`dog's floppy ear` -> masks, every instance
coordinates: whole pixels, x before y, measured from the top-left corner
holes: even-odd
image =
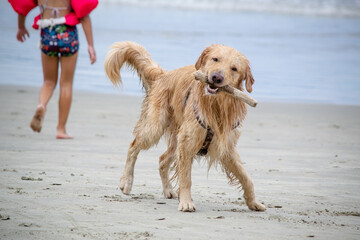
[[[210,47],[209,47],[205,49],[200,56],[197,61],[195,65],[196,70],[199,70],[202,65],[206,60],[209,52],[210,52]]]
[[[246,89],[250,94],[252,91],[252,85],[253,85],[255,81],[251,72],[251,69],[249,64],[247,67],[245,79],[246,81]]]

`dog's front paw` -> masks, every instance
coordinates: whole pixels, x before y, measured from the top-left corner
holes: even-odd
[[[195,211],[195,207],[192,201],[180,201],[178,210],[180,211],[187,212],[193,212]]]
[[[165,189],[164,188],[163,193],[165,197],[165,198],[170,199],[175,199],[177,198],[177,194],[173,191],[173,189],[168,188],[170,189]]]
[[[253,202],[247,203],[247,205],[250,210],[257,211],[265,211],[266,209],[264,205],[256,201],[251,201]]]
[[[122,176],[120,179],[119,187],[123,193],[127,195],[130,194],[133,182],[133,177]]]

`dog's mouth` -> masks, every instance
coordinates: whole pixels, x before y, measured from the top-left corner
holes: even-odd
[[[218,88],[212,85],[209,85],[209,83],[206,87],[206,92],[211,95],[216,95],[218,91]]]

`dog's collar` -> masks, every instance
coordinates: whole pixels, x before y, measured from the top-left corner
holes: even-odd
[[[207,127],[205,121],[202,121],[200,116],[198,112],[198,110],[194,102],[193,105],[193,111],[194,111],[197,122],[205,129],[210,129],[210,127]]]
[[[198,111],[198,110],[194,102],[193,105],[193,109],[196,119],[200,126],[207,130],[206,136],[201,148],[197,154],[197,155],[204,156],[207,154],[209,146],[210,146],[214,133],[212,129],[209,126],[208,127],[203,119],[202,121]],[[186,108],[187,102],[189,98],[190,94],[192,88],[190,86],[186,94],[184,102],[184,109]],[[240,126],[241,122],[241,120],[239,120],[239,121],[232,125],[232,130],[233,130]]]
[[[192,87],[190,86],[186,94],[184,102],[184,110],[187,104],[188,98],[189,98]]]
[[[196,106],[194,102],[193,104],[193,110],[195,114],[196,119],[201,126],[205,129],[210,129],[210,128],[206,126],[205,122],[202,121],[199,114]],[[191,92],[192,87],[190,86],[186,94],[184,102],[184,110],[185,108]]]
[[[204,156],[208,153],[208,149],[211,143],[214,133],[210,127],[207,127],[205,121],[202,121],[199,115],[197,108],[195,104],[193,104],[193,110],[197,121],[200,125],[202,127],[207,130],[206,136],[201,148],[197,154],[197,155]]]

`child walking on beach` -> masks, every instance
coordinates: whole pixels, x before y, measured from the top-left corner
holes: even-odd
[[[39,103],[36,109],[35,114],[30,124],[31,128],[36,132],[40,132],[42,127],[46,111],[46,107],[57,85],[59,64],[61,68],[59,80],[60,89],[59,102],[59,112],[56,139],[72,139],[73,137],[66,132],[66,123],[69,115],[72,99],[72,93],[74,73],[78,55],[79,42],[76,24],[81,23],[87,40],[90,63],[93,64],[96,60],[96,56],[93,43],[93,38],[91,22],[89,14],[98,4],[98,0],[9,0],[14,9],[18,14],[18,29],[16,37],[18,41],[23,42],[29,34],[25,26],[25,20],[26,16],[31,9],[37,6],[40,8],[41,14],[35,18],[33,28],[41,28],[41,58],[43,73],[43,84],[40,90],[39,99]]]

